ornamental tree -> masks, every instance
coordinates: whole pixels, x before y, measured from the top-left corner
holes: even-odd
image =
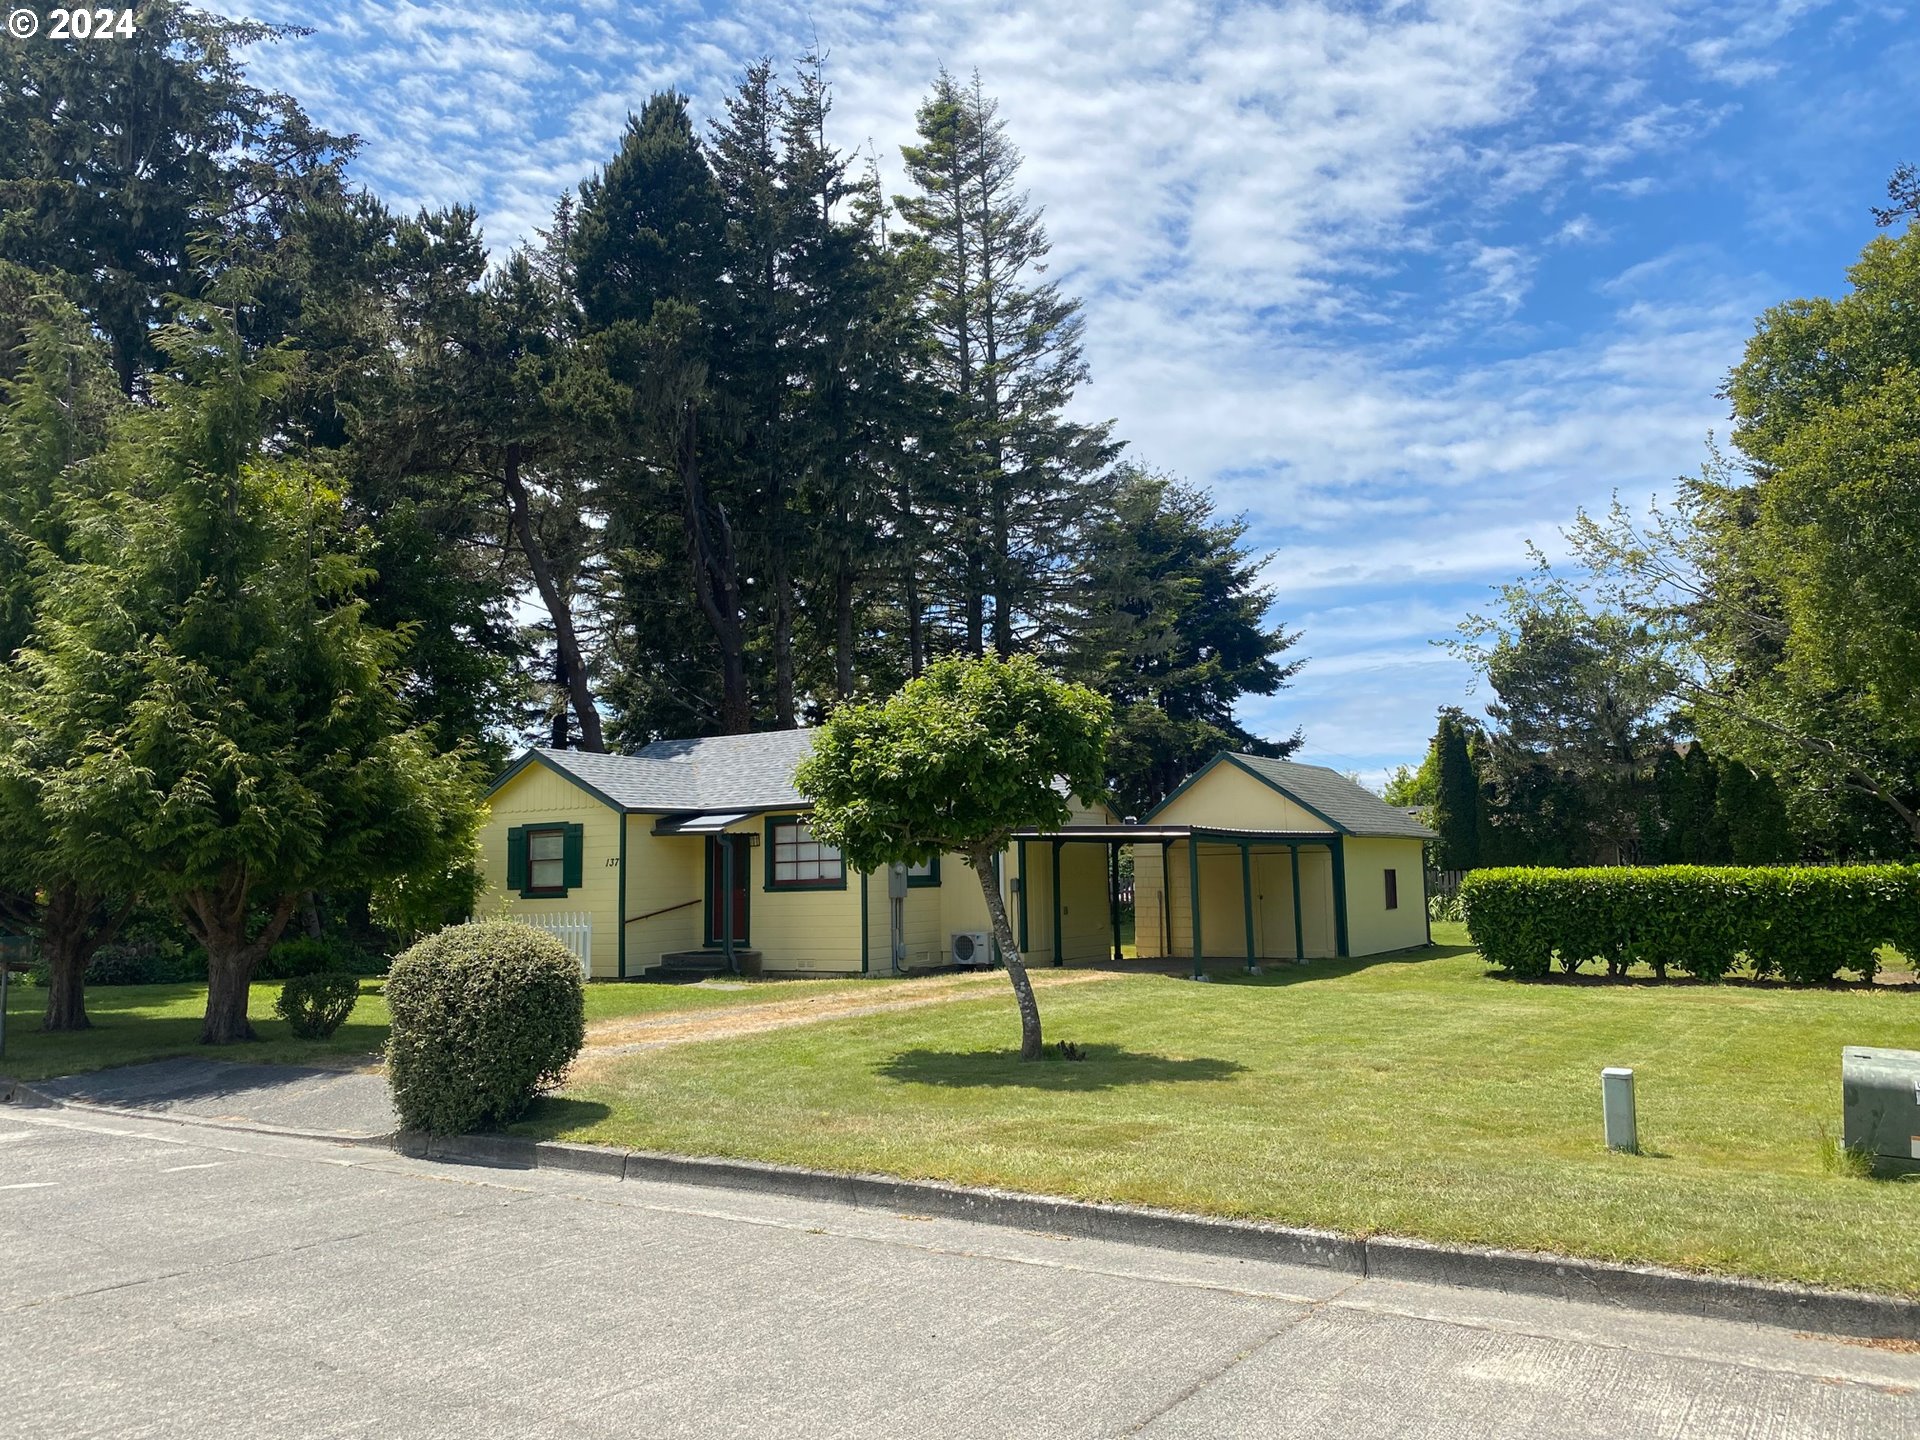
[[[408,717],[397,690],[405,636],[369,623],[361,593],[371,576],[360,558],[367,538],[346,531],[340,497],[316,467],[269,453],[262,424],[292,365],[284,354],[249,355],[226,312],[206,309],[162,337],[174,373],[154,377],[152,404],[123,411],[84,482],[67,491],[71,533],[65,554],[39,549],[36,627],[8,677],[9,784],[33,792],[52,846],[81,877],[171,903],[209,956],[209,989],[202,1041],[216,1044],[252,1037],[246,1009],[253,970],[283,933],[303,891],[371,887],[377,898],[470,867],[476,785],[465,755],[440,753]]]
[[[1090,800],[1102,794],[1111,702],[1084,686],[1055,679],[1031,657],[941,659],[885,701],[844,704],[830,716],[797,774],[797,785],[813,804],[811,829],[861,871],[931,861],[943,852],[959,853],[979,879],[995,937],[1016,997],[1021,1020],[1021,1059],[1038,1059],[1042,1046],[1041,1022],[1031,984],[1014,938],[995,874],[996,861],[1020,829],[1055,829],[1069,819],[1068,793]]]

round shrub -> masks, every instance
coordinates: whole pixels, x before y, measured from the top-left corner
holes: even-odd
[[[557,1085],[584,1041],[584,995],[579,963],[565,945],[546,932],[508,920],[452,926],[424,939],[393,961],[385,991],[392,1019],[386,1062],[395,1106],[405,1128],[454,1134],[504,1124],[519,1117],[539,1092]]]
[[[275,1004],[276,1013],[288,1023],[294,1036],[303,1039],[323,1039],[331,1036],[350,1015],[359,997],[359,982],[355,976],[338,973],[318,973],[297,976],[285,982]]]

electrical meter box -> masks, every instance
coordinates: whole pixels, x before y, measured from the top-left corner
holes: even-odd
[[[1920,1170],[1920,1052],[1872,1047],[1846,1047],[1843,1051],[1843,1144],[1869,1154],[1892,1168]]]

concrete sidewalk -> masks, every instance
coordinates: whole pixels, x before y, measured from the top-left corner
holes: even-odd
[[[333,1139],[377,1140],[392,1136],[399,1128],[384,1075],[376,1072],[332,1070],[290,1065],[239,1063],[219,1060],[173,1059],[32,1083],[30,1091],[63,1103],[99,1106],[219,1125],[240,1126]]]

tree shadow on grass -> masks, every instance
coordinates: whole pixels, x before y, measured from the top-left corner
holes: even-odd
[[[1364,972],[1416,965],[1477,953],[1471,945],[1437,944],[1358,957],[1314,958],[1301,965],[1286,959],[1260,958],[1261,974],[1248,974],[1241,960],[1209,954],[1203,969],[1214,983],[1272,988],[1343,978]],[[1190,960],[1177,971],[1168,970],[1183,977],[1191,974]]]
[[[1129,1085],[1224,1080],[1243,1072],[1248,1068],[1236,1061],[1207,1057],[1178,1058],[1126,1050],[1115,1045],[1085,1044],[1085,1060],[1066,1060],[1050,1047],[1040,1061],[1023,1062],[1016,1051],[940,1051],[921,1049],[900,1052],[875,1066],[877,1076],[902,1082],[952,1088],[1011,1087],[1068,1092],[1102,1091]]]
[[[612,1116],[611,1108],[604,1103],[561,1095],[545,1095],[536,1098],[525,1114],[508,1128],[511,1132],[544,1138],[577,1131],[599,1124]]]

